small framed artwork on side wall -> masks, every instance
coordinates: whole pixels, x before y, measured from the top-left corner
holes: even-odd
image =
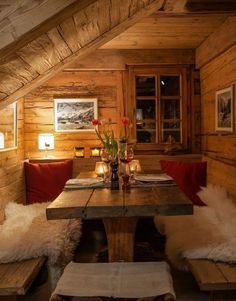
[[[219,132],[233,132],[234,130],[234,114],[233,93],[233,86],[232,86],[216,91],[215,108],[215,130]]]

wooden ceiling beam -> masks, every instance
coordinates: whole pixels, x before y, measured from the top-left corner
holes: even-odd
[[[78,5],[81,5],[81,17],[86,12],[83,18],[83,22],[75,24],[74,36],[70,36],[70,40],[73,38],[80,41],[76,50],[70,55],[64,58],[59,62],[54,64],[50,53],[45,53],[47,49],[43,49],[39,43],[39,39],[48,31],[66,24],[67,20],[64,15],[58,14],[56,19],[51,19],[25,37],[24,41],[20,41],[15,45],[14,50],[9,49],[11,56],[9,57],[7,52],[0,52],[0,57],[5,57],[0,62],[7,64],[7,58],[10,59],[12,55],[17,54],[21,60],[27,59],[27,48],[31,59],[24,63],[34,68],[39,63],[40,58],[39,54],[42,50],[48,63],[49,68],[27,83],[21,82],[22,86],[14,91],[6,97],[0,101],[0,109],[22,97],[34,89],[42,84],[56,74],[64,69],[77,58],[82,58],[109,41],[128,28],[141,19],[153,13],[162,7],[164,0],[128,0],[130,5],[126,6],[128,10],[124,18],[124,12],[120,8],[120,1],[110,0],[85,1],[81,0]],[[0,94],[4,96],[4,86],[0,84]],[[75,16],[75,11],[71,12],[67,12],[70,18]],[[65,42],[68,42],[68,36],[63,36],[64,30],[61,34]],[[104,14],[104,9],[108,7],[108,14]],[[102,24],[102,28],[97,29],[98,24]],[[85,42],[82,36],[84,32],[86,39]],[[80,30],[80,36],[75,34]],[[34,62],[34,54],[35,53],[36,59]],[[80,13],[78,10],[76,14]]]
[[[164,3],[163,11],[166,12],[181,13],[185,13],[186,11],[185,6],[187,2],[187,0],[166,0],[165,5]]]
[[[92,3],[96,2],[96,0],[81,0],[73,3],[52,17],[48,19],[41,24],[37,26],[26,34],[22,35],[20,39],[8,45],[2,49],[0,51],[0,64],[1,64],[8,60],[8,58],[12,56],[12,54],[26,45],[51,29],[62,23],[63,21],[71,16],[77,12],[83,9],[88,6]]]
[[[203,12],[201,11],[216,12],[220,11],[223,12],[236,11],[236,5],[235,0],[227,0],[223,1],[215,0],[187,0],[186,7],[187,10],[191,12]]]

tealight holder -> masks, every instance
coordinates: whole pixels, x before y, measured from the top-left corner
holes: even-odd
[[[91,150],[91,157],[100,157],[100,153],[101,149],[100,147],[93,147],[89,150]]]
[[[77,158],[84,158],[84,147],[74,147],[74,156]]]

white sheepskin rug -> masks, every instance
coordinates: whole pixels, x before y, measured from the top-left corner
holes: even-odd
[[[0,227],[0,240],[1,244],[0,249],[0,262],[2,263],[18,261],[25,259],[34,258],[40,256],[45,256],[49,259],[47,261],[49,278],[51,289],[54,289],[59,278],[66,264],[71,261],[76,247],[79,241],[81,234],[81,220],[62,220],[48,221],[46,218],[46,207],[50,204],[48,203],[34,204],[25,206],[21,204],[9,203],[5,209],[5,221]]]
[[[184,258],[197,259],[202,258],[231,263],[236,263],[236,205],[228,197],[224,188],[217,186],[210,185],[207,187],[202,189],[198,194],[201,199],[207,206],[200,207],[198,206],[194,206],[194,215],[183,216],[161,217],[157,216],[154,220],[156,226],[162,233],[166,235],[166,254],[173,265],[182,270],[187,270]]]

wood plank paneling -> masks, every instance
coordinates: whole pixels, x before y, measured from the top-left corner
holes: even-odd
[[[122,49],[118,50],[112,49],[100,49],[95,51],[90,55],[86,56],[83,60],[77,60],[72,64],[67,67],[66,70],[98,70],[126,70],[127,65],[166,64],[195,64],[195,50],[191,49],[126,49]]]
[[[16,1],[7,1],[1,1],[0,8],[0,37],[1,43],[0,48],[2,48],[14,41],[20,38],[21,35],[27,32],[45,20],[58,12],[76,0],[52,0],[36,1],[32,0]]]
[[[123,101],[122,80],[122,71],[77,71],[73,72],[62,72],[53,78],[44,85],[35,90],[30,94],[25,97],[25,109],[24,113],[25,123],[25,150],[26,156],[32,158],[44,155],[38,151],[37,139],[39,133],[50,132],[55,134],[55,150],[48,153],[51,155],[62,157],[73,157],[73,149],[76,145],[85,147],[86,158],[90,156],[90,147],[98,146],[101,144],[94,132],[85,133],[81,132],[71,133],[56,133],[54,130],[54,98],[76,98],[85,97],[89,98],[94,97],[98,99],[98,114],[99,118],[111,118],[113,123],[112,127],[118,137],[120,117],[124,114],[120,109]]]
[[[164,49],[194,49],[197,47],[225,20],[227,16],[223,15],[206,15],[202,14],[196,15],[175,15],[169,16],[165,14],[160,14],[158,12],[149,16],[140,21],[107,43],[102,46],[102,48],[111,49],[157,49],[155,48]]]
[[[19,100],[17,105],[18,111],[17,109],[18,125],[18,149],[0,152],[0,209],[5,208],[6,204],[11,201],[16,202],[24,202],[25,198],[24,177],[23,163],[24,155],[24,134],[23,117],[24,109],[23,104],[23,100]]]
[[[196,54],[196,63],[197,69],[201,67],[230,48],[231,47],[236,44],[236,17],[234,16],[230,17],[214,32],[198,47]]]
[[[209,156],[205,156],[204,155],[203,160],[207,161],[207,181],[212,184],[217,185],[224,186],[225,188],[233,198],[235,201],[236,199],[236,184],[235,186],[236,180],[236,164],[232,164],[228,163],[222,159],[220,158],[212,158]]]
[[[233,20],[225,22],[215,33],[211,35],[197,51],[198,64],[204,66],[200,69],[201,91],[201,99],[202,149],[203,153],[207,156],[204,158],[208,163],[208,182],[218,185],[224,186],[231,195],[236,197],[236,191],[235,187],[236,177],[236,134],[235,136],[236,122],[234,118],[234,133],[220,132],[216,132],[215,127],[215,112],[216,114],[215,97],[216,91],[233,85],[235,96],[236,73],[236,42],[228,50],[229,43],[224,44],[224,39],[222,40],[216,33],[225,32],[229,39],[228,32],[232,38],[233,36],[232,31],[226,32],[224,26]],[[214,58],[209,53],[209,57],[205,57],[209,52],[211,48],[214,55],[219,55]],[[204,58],[210,58],[207,61],[199,54],[204,52]],[[204,61],[205,65],[200,63]],[[235,107],[233,112],[235,115]],[[235,27],[231,29],[234,31]],[[227,46],[225,51],[225,46]]]

